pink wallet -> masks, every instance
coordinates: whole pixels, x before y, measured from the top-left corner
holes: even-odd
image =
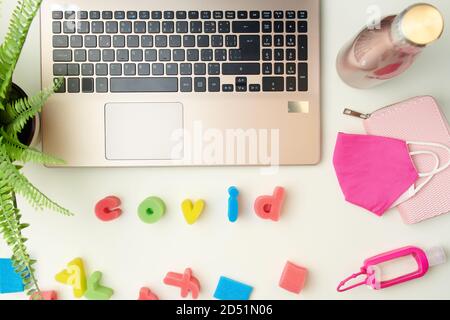
[[[346,114],[352,114],[364,118],[364,126],[367,134],[396,138],[409,141],[432,142],[450,146],[450,125],[433,97],[429,96],[420,96],[380,109],[369,115],[361,115],[346,109]],[[450,168],[438,174],[415,196],[397,207],[405,224],[414,224],[450,212]],[[424,155],[414,156],[414,162],[419,172],[427,172],[432,169],[434,162],[431,157]],[[420,150],[429,150],[438,154],[441,163],[449,162],[450,155],[440,148],[411,146],[412,151]]]

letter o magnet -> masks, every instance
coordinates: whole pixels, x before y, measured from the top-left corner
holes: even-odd
[[[166,208],[165,204],[163,200],[157,197],[149,197],[142,201],[138,208],[138,216],[144,223],[153,224],[159,221],[165,213]]]

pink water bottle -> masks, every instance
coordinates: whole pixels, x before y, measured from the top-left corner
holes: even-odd
[[[342,48],[337,59],[337,70],[342,80],[354,88],[369,88],[380,84],[404,72],[414,61],[417,56],[426,46],[439,38],[444,31],[444,18],[437,8],[429,4],[420,3],[410,6],[397,16],[393,15],[382,19],[380,25],[363,29],[355,38]]]
[[[363,265],[358,273],[353,274],[341,282],[336,290],[339,292],[344,292],[362,285],[366,285],[373,289],[378,290],[386,288],[406,282],[415,279],[423,277],[428,271],[430,267],[442,264],[446,262],[446,255],[444,250],[438,246],[425,251],[417,247],[409,246],[403,248],[387,252],[365,260]],[[416,263],[416,267],[415,271],[406,273],[387,280],[386,276],[383,272],[383,267],[390,263],[395,263],[396,261],[408,257],[412,257]],[[360,277],[364,278],[361,281],[348,285],[349,282]]]

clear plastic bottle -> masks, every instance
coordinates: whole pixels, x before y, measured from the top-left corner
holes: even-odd
[[[422,3],[410,6],[400,14],[386,17],[381,22],[380,28],[371,28],[367,27],[360,32],[355,38],[342,48],[337,59],[337,70],[343,81],[353,87],[362,89],[376,86],[404,72],[414,61],[417,56],[426,46],[439,38],[444,31],[444,19],[438,9],[431,5]]]

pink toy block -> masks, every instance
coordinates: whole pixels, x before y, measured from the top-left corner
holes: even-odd
[[[120,209],[121,201],[118,197],[114,196],[109,196],[97,202],[97,203],[95,207],[95,213],[98,219],[99,219],[106,222],[107,221],[111,221],[118,218],[121,214],[123,210]]]
[[[279,282],[279,286],[284,289],[290,292],[298,294],[301,292],[304,287],[308,272],[307,269],[296,265],[288,261],[285,266],[281,277]]]
[[[189,292],[191,292],[193,298],[197,300],[200,290],[200,284],[197,278],[192,275],[192,271],[190,268],[186,268],[183,274],[173,272],[169,272],[163,280],[165,284],[178,287],[181,289],[181,296],[184,298],[188,296]]]
[[[149,288],[145,287],[141,287],[139,295],[138,300],[159,300],[158,296],[152,292]]]
[[[258,197],[255,201],[254,206],[255,213],[262,219],[269,219],[275,221],[279,221],[281,215],[281,211],[285,196],[285,189],[281,187],[276,187],[272,195],[267,195]]]
[[[38,296],[38,292],[35,292],[30,298],[30,300],[58,300],[57,293],[57,292],[53,290],[51,291],[42,291],[40,292],[40,296]]]

